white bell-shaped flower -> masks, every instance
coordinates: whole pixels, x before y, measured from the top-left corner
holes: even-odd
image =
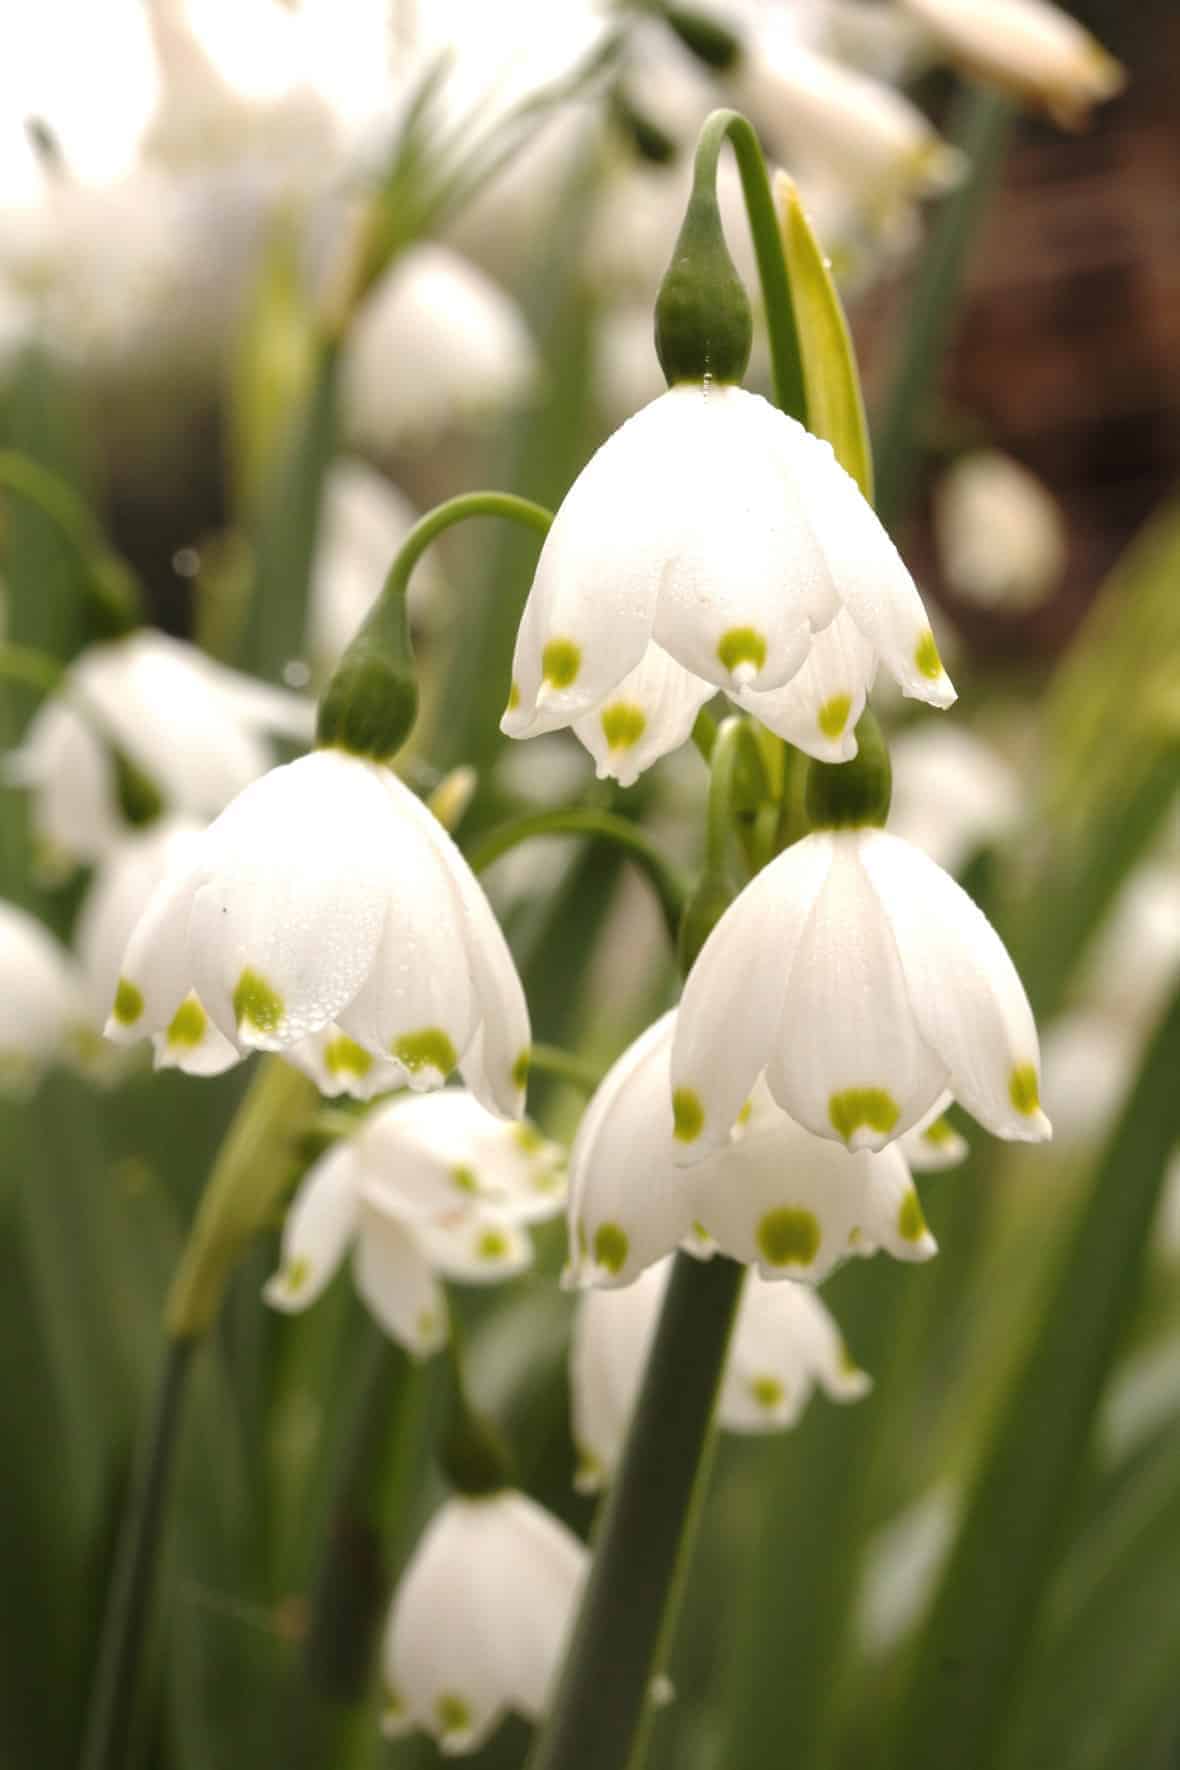
[[[1083,26],[1062,9],[1043,0],[901,0],[910,13],[924,24],[947,54],[977,76],[994,82],[1047,111],[1062,127],[1075,128],[1084,125],[1093,106],[1121,92],[1127,78],[1124,69]]]
[[[155,784],[172,810],[201,820],[216,816],[239,791],[265,772],[273,760],[268,733],[308,741],[315,712],[310,701],[222,667],[191,645],[145,628],[124,638],[92,647],[69,668],[62,690],[37,709],[20,748],[7,762],[8,779],[33,790],[31,813],[36,836],[48,852],[84,861],[100,860],[127,833],[106,738],[113,741]]]
[[[879,661],[908,694],[943,708],[954,699],[913,580],[870,507],[825,443],[760,397],[733,385],[679,383],[634,416],[601,447],[567,493],[545,542],[518,635],[504,732],[520,738],[571,725],[604,772],[625,781],[684,741],[700,706],[720,687],[820,760],[843,760],[856,751],[851,731]]]
[[[848,1256],[868,1257],[881,1248],[902,1260],[925,1260],[936,1252],[901,1146],[855,1152],[801,1128],[776,1106],[763,1085],[756,1086],[734,1136],[696,1165],[685,1167],[673,1115],[670,1063],[677,1016],[673,1011],[656,1022],[616,1061],[586,1109],[570,1155],[570,1266],[567,1283],[607,1287],[630,1285],[643,1270],[680,1245],[695,1253],[719,1251],[756,1266],[763,1277],[801,1279],[817,1284]]]
[[[585,1547],[567,1527],[518,1491],[505,1489],[483,1496],[454,1496],[437,1512],[417,1546],[394,1597],[383,1648],[384,1700],[381,1731],[393,1738],[417,1728],[431,1733],[446,1756],[476,1751],[510,1710],[534,1721],[542,1715],[569,1636],[590,1558]]]
[[[400,256],[362,309],[346,350],[342,391],[345,433],[352,445],[380,457],[403,445],[428,440],[450,427],[479,420],[528,399],[537,375],[537,353],[517,304],[504,290],[458,252],[438,244],[419,244]]]
[[[780,854],[740,894],[713,930],[690,973],[679,1013],[671,1070],[681,1159],[691,1162],[724,1144],[760,1073],[783,1110],[820,1137],[841,1139],[852,1150],[879,1149],[917,1123],[947,1091],[994,1134],[1025,1141],[1047,1138],[1051,1129],[1039,1103],[1039,1048],[1031,1010],[1010,957],[985,916],[956,883],[920,850],[876,827],[817,830]]]
[[[357,1290],[386,1332],[416,1356],[427,1356],[446,1342],[449,1318],[439,1277],[486,1284],[517,1275],[531,1264],[534,1251],[525,1225],[560,1211],[564,1200],[559,1152],[528,1124],[510,1125],[490,1114],[466,1091],[448,1089],[431,1096],[394,1099],[370,1113],[354,1136],[332,1148],[309,1169],[286,1216],[279,1268],[263,1290],[267,1302],[286,1312],[299,1312],[318,1299],[351,1247]]]
[[[419,515],[406,496],[381,473],[360,460],[350,458],[335,463],[327,476],[312,578],[308,630],[308,652],[318,670],[328,671],[336,664],[379,595],[392,562]],[[440,592],[441,579],[431,554],[427,554],[415,571],[409,587],[409,606],[416,625]]]
[[[13,904],[0,901],[0,1090],[22,1092],[33,1086],[44,1069],[56,1060],[77,1055],[79,1042],[93,1036],[83,986],[70,955],[36,918]]]
[[[818,1382],[834,1401],[855,1401],[867,1393],[871,1383],[851,1358],[833,1318],[817,1294],[805,1285],[770,1283],[751,1273],[746,1280],[726,1359],[718,1405],[718,1422],[725,1431],[756,1433],[787,1429],[798,1422]],[[609,1481],[617,1467],[653,1339],[672,1264],[670,1257],[646,1270],[635,1283],[620,1291],[590,1290],[579,1298],[570,1355],[572,1429],[579,1460],[575,1483],[581,1492],[597,1492]]]
[[[208,1022],[242,1055],[253,1049],[284,1051],[332,1026],[363,1050],[393,1066],[389,1079],[423,1090],[440,1085],[455,1067],[490,1111],[517,1117],[522,1108],[529,1039],[528,1007],[507,945],[478,882],[450,838],[422,802],[385,766],[336,749],[320,749],[263,777],[238,796],[154,893],[129,942],[106,1034],[122,1042],[161,1033],[176,1046],[175,1016],[186,1017],[175,1060],[186,1069],[185,1038],[198,1050]]]
[[[949,1096],[944,1096],[929,1112],[896,1141],[912,1173],[920,1173],[944,1171],[962,1164],[970,1152],[968,1143],[944,1115],[945,1104],[949,1104]]]
[[[965,602],[1006,613],[1021,613],[1039,607],[1054,595],[1064,579],[1068,558],[1068,535],[1063,509],[1044,484],[1025,466],[999,450],[975,450],[961,457],[942,475],[935,489],[933,512],[935,537],[948,584]]]

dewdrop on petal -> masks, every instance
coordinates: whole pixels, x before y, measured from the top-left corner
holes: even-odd
[[[879,738],[865,730],[856,762],[837,767],[811,763],[806,803],[814,831],[778,856],[744,889],[715,927],[689,974],[679,1012],[671,1069],[682,1159],[690,1163],[723,1144],[761,1073],[779,1107],[818,1136],[839,1139],[853,1150],[881,1148],[916,1124],[947,1091],[995,1135],[1021,1140],[1044,1140],[1051,1129],[1039,1101],[1039,1048],[1031,1010],[1012,961],[988,920],[950,876],[917,849],[882,829],[889,798],[888,760]]]
[[[418,1543],[394,1595],[382,1651],[383,1691],[381,1730],[390,1739],[417,1729],[430,1733],[446,1756],[475,1752],[509,1711],[537,1721],[546,1707],[569,1636],[589,1564],[589,1552],[567,1527],[520,1492],[504,1488],[486,1494],[453,1496],[439,1509]]]
[[[684,1127],[685,1102],[675,1118],[669,1068],[677,1017],[673,1011],[656,1022],[616,1061],[588,1105],[571,1150],[569,1206],[570,1263],[565,1282],[578,1287],[626,1287],[678,1245],[693,1253],[717,1251],[757,1267],[762,1277],[819,1283],[846,1258],[871,1256],[882,1248],[901,1261],[926,1261],[936,1252],[904,1154],[896,1143],[879,1153],[850,1150],[801,1128],[775,1105],[763,1083],[754,1089],[732,1138],[697,1164],[686,1168],[676,1126]],[[630,1181],[637,1172],[644,1177],[640,1187]]]
[[[724,1431],[759,1433],[788,1429],[798,1422],[818,1383],[834,1401],[857,1401],[869,1391],[869,1380],[850,1358],[835,1323],[818,1295],[805,1285],[769,1283],[752,1273],[746,1280],[726,1360],[719,1399],[718,1422]],[[572,1432],[579,1459],[575,1484],[580,1492],[597,1492],[609,1482],[617,1466],[654,1334],[672,1264],[667,1258],[646,1270],[635,1283],[620,1291],[587,1290],[578,1300],[570,1358]]]

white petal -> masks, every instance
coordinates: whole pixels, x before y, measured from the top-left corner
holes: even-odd
[[[60,1055],[71,1028],[89,1025],[86,998],[69,954],[38,920],[14,905],[0,901],[0,1079],[19,1088],[35,1080],[41,1065]]]
[[[566,1526],[522,1494],[508,1492],[497,1499],[508,1522],[503,1589],[507,1603],[501,1625],[506,1635],[512,1706],[534,1721],[541,1717],[562,1661],[590,1560],[585,1546]]]
[[[203,864],[204,847],[195,847],[180,864],[172,868],[152,893],[122,956],[120,979],[123,986],[116,995],[114,1009],[104,1028],[106,1037],[117,1043],[130,1043],[149,1033],[166,1033],[176,1013],[193,988],[193,963],[187,939],[191,907]]]
[[[824,833],[812,835],[788,848],[747,885],[710,934],[687,979],[678,1016],[671,1068],[672,1087],[684,1106],[699,1108],[700,1128],[695,1138],[688,1138],[697,1114],[682,1110],[680,1153],[683,1160],[696,1160],[724,1143],[755,1082],[768,1063],[783,1010],[784,988],[800,940],[832,860],[832,838]]]
[[[892,541],[853,480],[838,463],[828,443],[808,435],[799,456],[800,473],[808,487],[815,530],[842,603],[904,693],[938,707],[951,705],[957,696],[938,658],[925,610],[911,576]]]
[[[160,1069],[177,1068],[188,1074],[210,1076],[223,1073],[241,1060],[241,1052],[218,1029],[195,992],[189,991],[163,1031],[152,1034],[155,1066]]]
[[[872,831],[862,843],[862,862],[892,927],[915,1016],[928,1043],[946,1064],[952,1093],[970,1113],[997,1135],[1022,1140],[1040,1140],[1050,1135],[1050,1125],[1039,1105],[1039,1047],[1031,1010],[1019,978],[999,936],[965,892],[926,855],[882,831]]]
[[[309,1077],[324,1096],[333,1097],[344,1095],[366,1101],[400,1087],[405,1077],[401,1066],[377,1056],[348,1035],[338,1023],[331,1021],[317,1032],[285,1049],[282,1057]]]
[[[449,1321],[445,1297],[434,1276],[431,1265],[413,1229],[387,1212],[374,1208],[366,1195],[362,1200],[353,1264],[357,1291],[384,1330],[415,1357],[424,1358],[438,1351],[448,1341]]]
[[[960,1165],[970,1153],[969,1145],[943,1115],[952,1097],[948,1094],[938,1101],[931,1110],[897,1141],[910,1169],[918,1173],[941,1171]]]
[[[187,929],[194,973],[190,978],[221,1031],[247,1046],[276,1050],[320,1029],[353,999],[372,967],[391,883],[397,876],[399,855],[377,768],[336,751],[317,751],[269,774],[243,791],[207,831]],[[261,998],[261,1014],[251,997]]]
[[[203,829],[196,822],[167,817],[140,831],[131,832],[115,845],[96,870],[81,907],[75,927],[73,943],[84,971],[95,1018],[101,1023],[110,1010],[130,936],[159,882],[195,853]]]
[[[459,1209],[444,1218],[414,1222],[414,1234],[432,1267],[445,1278],[470,1283],[495,1283],[517,1276],[533,1265],[533,1246],[527,1231],[490,1207],[478,1205],[469,1209]],[[371,1190],[365,1196],[375,1202],[377,1194]]]
[[[462,914],[465,952],[472,977],[480,1026],[460,1065],[462,1077],[484,1107],[503,1118],[518,1118],[523,1114],[528,1052],[531,1036],[525,994],[508,946],[480,884],[454,842],[427,808],[394,779],[388,789],[403,806],[405,816],[416,823],[441,859]]]
[[[104,750],[83,715],[70,703],[68,692],[48,699],[33,715],[20,748],[5,758],[4,776],[10,784],[29,788],[32,794],[30,817],[39,847],[51,855],[94,862],[112,850],[127,829],[115,795],[114,772]]]
[[[591,1289],[583,1292],[577,1303],[570,1350],[571,1432],[579,1459],[575,1484],[580,1492],[597,1492],[610,1481],[619,1461],[673,1261],[668,1257],[644,1271],[624,1289]]]
[[[838,1329],[820,1298],[806,1286],[766,1283],[755,1273],[747,1278],[729,1350],[719,1403],[719,1422],[725,1430],[756,1433],[789,1428],[798,1421],[818,1381],[832,1400],[850,1402],[862,1398],[872,1385],[850,1358]]]
[[[624,787],[632,785],[641,773],[660,758],[673,752],[688,740],[700,708],[716,694],[715,685],[692,675],[652,641],[639,664],[587,716],[574,722],[573,731],[595,760],[598,779],[614,778]]]
[[[862,715],[876,666],[875,652],[843,608],[825,629],[813,637],[806,663],[785,687],[766,693],[745,689],[733,695],[739,705],[759,719],[768,729],[821,761],[839,763],[852,759],[858,750],[853,730]]]
[[[367,1166],[382,1173],[408,1211],[432,1215],[483,1200],[517,1222],[539,1221],[558,1213],[564,1202],[561,1148],[545,1140],[530,1123],[511,1124],[491,1114],[464,1088],[447,1088],[433,1093],[403,1096],[368,1115],[358,1141]]]
[[[813,1136],[776,1109],[774,1120],[750,1128],[740,1140],[692,1170],[696,1217],[724,1254],[755,1265],[765,1278],[788,1278],[819,1285],[845,1258],[872,1255],[881,1244],[897,1257],[908,1260],[929,1259],[936,1247],[926,1228],[907,1167],[895,1144],[877,1154],[864,1150],[852,1153],[830,1138]]]
[[[569,1222],[572,1278],[579,1283],[629,1285],[643,1269],[675,1249],[692,1227],[693,1210],[688,1178],[675,1162],[669,1062],[675,1015],[667,1014],[649,1028],[614,1064],[588,1104],[571,1151]]]
[[[284,1225],[279,1270],[266,1284],[262,1293],[268,1304],[287,1312],[303,1310],[318,1298],[332,1278],[356,1232],[359,1206],[356,1160],[350,1144],[346,1142],[323,1155],[306,1174],[289,1209]]]
[[[832,865],[794,954],[775,1049],[766,1073],[771,1090],[782,1109],[818,1136],[842,1137],[852,1149],[877,1148],[918,1121],[947,1085],[947,1064],[925,1041],[914,1014],[890,924],[860,861],[861,831],[839,831],[831,835]]]

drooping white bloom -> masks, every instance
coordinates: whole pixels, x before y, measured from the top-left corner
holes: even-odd
[[[851,1256],[868,1257],[881,1247],[902,1260],[927,1260],[936,1251],[899,1143],[878,1152],[855,1150],[803,1129],[776,1106],[763,1085],[756,1086],[734,1136],[699,1163],[685,1168],[673,1114],[670,1062],[677,1017],[674,1011],[653,1024],[614,1064],[586,1109],[570,1157],[570,1283],[605,1287],[630,1285],[643,1270],[680,1245],[697,1254],[716,1250],[756,1266],[763,1278],[821,1282],[837,1264]],[[737,1036],[737,1022],[730,1023],[727,1037]]]
[[[283,1051],[334,1025],[356,1045],[393,1066],[393,1079],[417,1090],[439,1086],[456,1066],[479,1099],[493,1112],[517,1117],[522,1107],[529,1035],[527,1007],[510,953],[479,884],[441,824],[389,768],[335,749],[322,749],[273,771],[241,792],[154,893],[129,942],[107,1035],[124,1043],[150,1033],[175,1040],[174,1018],[183,1010],[190,1053],[176,1050],[180,1068],[199,1068],[206,1037],[214,1031],[242,1056],[252,1049]]]
[[[954,699],[911,576],[863,496],[824,443],[760,397],[735,386],[679,384],[636,414],[601,447],[567,493],[546,539],[518,634],[505,733],[522,738],[570,724],[595,754],[601,771],[624,780],[683,741],[701,704],[721,687],[824,761],[847,759],[853,711],[861,706],[878,659],[910,695],[941,707]]]
[[[868,1392],[869,1381],[849,1357],[838,1328],[818,1295],[805,1285],[769,1283],[753,1272],[746,1280],[727,1356],[719,1398],[718,1419],[723,1430],[757,1433],[788,1429],[798,1422],[818,1382],[833,1401],[854,1401]],[[619,1291],[590,1290],[579,1298],[571,1348],[570,1374],[573,1436],[578,1455],[576,1485],[581,1492],[596,1492],[610,1480],[622,1451],[673,1262],[668,1258],[644,1271],[635,1283]]]
[[[894,1647],[917,1625],[931,1600],[957,1532],[963,1509],[963,1496],[955,1486],[941,1486],[928,1491],[881,1527],[868,1542],[857,1608],[857,1631],[867,1652],[878,1657]]]
[[[896,1141],[908,1166],[913,1173],[941,1172],[961,1164],[969,1155],[969,1145],[943,1114],[948,1099],[941,1101]]]
[[[48,852],[88,861],[99,860],[126,836],[127,826],[119,807],[113,767],[104,737],[108,737],[158,787],[171,810],[197,818],[215,817],[235,794],[266,771],[273,758],[265,735],[274,733],[305,741],[312,735],[313,707],[307,700],[222,667],[194,647],[156,631],[141,629],[128,637],[89,648],[70,668],[61,691],[43,704],[32,718],[21,747],[7,761],[9,779],[33,790],[32,819],[37,836]]]
[[[380,473],[359,459],[347,458],[334,463],[327,476],[311,584],[308,651],[317,669],[327,672],[334,667],[382,589],[388,570],[419,514],[404,494]],[[424,607],[437,598],[441,579],[429,553],[416,568],[409,587],[409,606],[415,625],[420,621]]]
[[[77,1041],[90,1027],[84,991],[69,954],[36,918],[11,903],[0,902],[0,1089],[22,1091],[32,1086],[49,1063],[75,1053]]]
[[[921,848],[945,870],[957,874],[981,847],[1002,840],[1015,832],[1022,811],[1018,775],[998,753],[978,737],[950,722],[924,723],[900,732],[890,745],[892,785],[889,825],[891,833]]]
[[[714,928],[688,978],[679,1015],[671,1068],[682,1158],[690,1162],[724,1143],[759,1073],[782,1109],[821,1137],[842,1139],[852,1149],[880,1149],[922,1118],[947,1090],[995,1135],[1037,1141],[1051,1132],[1040,1106],[1038,1040],[1027,998],[1006,950],[985,916],[954,881],[918,849],[876,827],[816,831],[782,853],[746,887]]]
[[[997,450],[983,450],[964,455],[942,475],[935,489],[933,514],[936,540],[948,583],[961,599],[981,607],[1017,612],[1035,609],[1053,596],[1065,576],[1068,546],[1063,510],[1040,480],[1016,460]]]
[[[484,1496],[454,1496],[446,1502],[428,1526],[395,1593],[383,1648],[384,1700],[382,1731],[390,1738],[418,1728],[431,1733],[446,1756],[476,1751],[509,1710],[535,1721],[543,1713],[569,1634],[589,1563],[588,1550],[569,1529],[520,1492],[506,1489]]]
[[[415,1355],[428,1356],[446,1342],[449,1318],[438,1276],[470,1282],[492,1282],[516,1275],[532,1263],[532,1245],[524,1225],[557,1213],[564,1202],[559,1151],[529,1125],[509,1125],[491,1115],[465,1090],[448,1089],[429,1096],[397,1098],[373,1110],[353,1136],[327,1152],[306,1174],[285,1220],[279,1269],[264,1288],[266,1301],[287,1312],[303,1311],[321,1295],[351,1246],[356,1287],[384,1330]]]
[[[363,308],[351,333],[344,363],[343,402],[345,432],[353,445],[381,456],[407,443],[418,443],[456,424],[468,423],[524,401],[531,392],[537,371],[536,351],[517,305],[492,280],[453,250],[435,244],[415,246],[399,258]]]
[[[1062,127],[1075,128],[1085,124],[1093,105],[1115,96],[1125,86],[1125,71],[1089,32],[1067,13],[1044,0],[902,0],[907,9],[926,26],[949,55],[986,80],[990,80],[1047,111]]]

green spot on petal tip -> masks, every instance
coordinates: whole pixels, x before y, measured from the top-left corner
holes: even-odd
[[[435,1714],[442,1736],[465,1734],[469,1731],[472,1723],[472,1714],[469,1704],[460,1696],[452,1692],[442,1692],[438,1697],[435,1704]]]
[[[837,694],[822,704],[817,713],[817,724],[821,734],[833,741],[844,732],[851,708],[851,697],[847,694]]]
[[[509,1251],[509,1240],[502,1231],[495,1229],[487,1229],[480,1234],[476,1247],[477,1258],[486,1261],[496,1261],[505,1258]]]
[[[238,1027],[249,1026],[262,1034],[275,1034],[282,1022],[285,1010],[283,998],[259,973],[247,967],[241,974],[231,999]]]
[[[700,1136],[705,1120],[704,1108],[698,1095],[693,1089],[679,1088],[674,1091],[672,1100],[674,1124],[674,1134],[677,1140],[687,1143],[693,1142]]]
[[[323,1058],[325,1067],[331,1076],[347,1075],[362,1078],[368,1074],[374,1061],[372,1055],[348,1036],[341,1034],[331,1039],[324,1048]]]
[[[452,1179],[457,1189],[468,1195],[476,1194],[480,1191],[477,1175],[471,1167],[464,1165],[458,1165],[452,1169]]]
[[[782,1383],[776,1378],[768,1374],[752,1378],[750,1384],[750,1393],[755,1402],[762,1408],[769,1412],[779,1407],[785,1399],[785,1393]]]
[[[764,667],[767,653],[767,643],[764,635],[756,629],[749,627],[727,629],[718,643],[717,652],[719,660],[726,669],[732,673],[744,665],[752,666],[755,673]]]
[[[1023,1115],[1031,1117],[1040,1110],[1039,1089],[1039,1081],[1035,1066],[1031,1064],[1023,1064],[1014,1068],[1010,1076],[1009,1093],[1011,1101],[1016,1110]]]
[[[781,1207],[766,1214],[757,1225],[756,1240],[761,1256],[772,1266],[810,1265],[818,1252],[822,1237],[819,1221],[813,1212],[801,1207]]]
[[[558,690],[571,686],[576,679],[581,666],[581,648],[573,640],[556,638],[551,640],[545,645],[542,655],[542,672],[545,682]]]
[[[617,1275],[622,1269],[626,1261],[629,1248],[629,1239],[625,1231],[616,1223],[602,1223],[594,1235],[593,1252],[595,1262],[612,1275]]]
[[[514,679],[511,683],[507,704],[507,711],[511,712],[517,709],[521,702],[521,695],[519,685]]]
[[[113,1016],[120,1025],[127,1026],[133,1025],[141,1016],[144,1010],[144,999],[139,988],[125,978],[120,978],[117,985],[113,1006]]]
[[[445,1078],[457,1065],[458,1057],[450,1038],[440,1027],[426,1027],[398,1037],[391,1046],[391,1054],[413,1076],[425,1070],[433,1070]]]
[[[511,1078],[514,1085],[518,1090],[522,1091],[526,1088],[530,1070],[531,1056],[529,1049],[525,1048],[518,1055],[512,1067]]]
[[[168,1028],[166,1037],[168,1045],[193,1049],[201,1044],[208,1026],[207,1017],[199,1001],[190,995],[178,1008]]]
[[[304,1289],[311,1275],[311,1264],[307,1256],[296,1256],[283,1268],[282,1277],[284,1287],[290,1294],[295,1294]]]
[[[900,1115],[900,1109],[889,1092],[878,1088],[854,1088],[842,1091],[832,1096],[829,1103],[829,1118],[835,1130],[846,1142],[850,1142],[857,1131],[863,1127],[884,1136],[892,1130]]]
[[[935,681],[943,674],[942,663],[932,631],[927,629],[920,637],[915,648],[914,661],[919,673],[928,680]]]
[[[911,1243],[919,1243],[927,1232],[927,1225],[916,1190],[911,1187],[902,1199],[898,1214],[897,1224],[898,1232],[903,1239]]]
[[[637,744],[645,731],[647,720],[644,710],[633,702],[615,702],[603,709],[601,716],[601,726],[606,742],[611,750],[626,750]]]

